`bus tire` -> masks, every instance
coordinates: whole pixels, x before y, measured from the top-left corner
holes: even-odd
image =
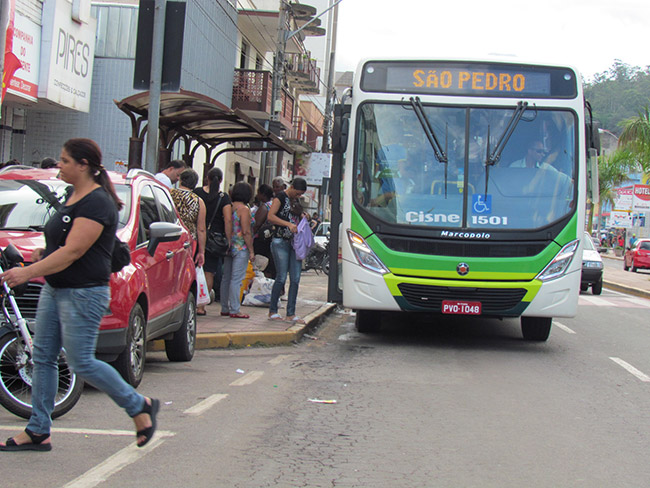
[[[552,317],[521,317],[521,327],[523,338],[529,341],[545,341],[549,338],[552,322]]]
[[[363,333],[374,333],[379,331],[381,326],[381,314],[379,311],[361,310],[357,310],[356,313],[355,325],[358,332]]]

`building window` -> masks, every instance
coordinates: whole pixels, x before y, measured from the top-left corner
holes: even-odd
[[[97,26],[95,56],[107,58],[119,58],[134,59],[136,47],[138,15],[138,6],[115,6],[93,5],[91,11],[91,15],[97,19]]]
[[[246,69],[247,65],[247,61],[249,49],[249,45],[246,42],[242,41],[241,49],[240,64],[240,69]]]
[[[262,57],[258,54],[257,56],[256,54],[255,70],[262,70],[263,68],[263,61]]]

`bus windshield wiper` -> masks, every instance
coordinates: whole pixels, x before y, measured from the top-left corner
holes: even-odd
[[[419,97],[410,97],[409,101],[420,123],[438,161],[444,165],[444,176],[445,180],[444,184],[445,190],[445,198],[447,197],[448,159],[446,148],[447,144],[447,130],[445,136],[445,148],[443,149],[432,127],[428,118],[425,113]]]
[[[488,187],[488,180],[490,167],[495,165],[500,159],[503,151],[528,106],[528,102],[519,101],[503,133],[500,137],[492,152],[490,152],[490,127],[488,124],[487,137],[487,144],[485,166],[486,164],[485,187],[485,194],[487,197]]]

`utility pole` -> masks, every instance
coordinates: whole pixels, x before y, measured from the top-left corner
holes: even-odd
[[[149,102],[145,167],[146,170],[154,174],[158,172],[157,166],[159,147],[159,125],[163,56],[166,4],[166,0],[155,0],[152,40],[151,70],[149,90]]]
[[[280,0],[278,35],[272,77],[271,110],[271,120],[276,121],[280,118],[277,114],[280,110],[276,110],[279,100],[281,104],[280,95],[284,78],[285,59],[286,44],[288,39],[287,32],[287,27],[288,11],[289,7],[286,0]]]
[[[332,119],[333,109],[333,99],[335,96],[334,82],[335,68],[335,58],[337,35],[338,9],[338,2],[332,6],[334,0],[330,0],[330,9],[334,5],[334,10],[330,16],[329,29],[331,40],[328,44],[329,50],[329,57],[327,61],[327,71],[326,104],[324,118],[324,127],[321,152],[329,152],[333,118]]]

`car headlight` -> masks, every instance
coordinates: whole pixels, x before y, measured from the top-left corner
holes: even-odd
[[[574,240],[564,246],[557,254],[554,258],[536,278],[542,281],[549,281],[561,277],[566,271],[571,263],[574,256],[579,247],[579,240]]]
[[[385,267],[381,261],[370,248],[362,237],[355,232],[348,229],[347,233],[350,244],[354,254],[359,264],[365,268],[378,273],[383,274],[389,273],[389,270]]]
[[[583,261],[582,266],[585,268],[589,268],[602,269],[603,267],[603,263],[599,261]]]

